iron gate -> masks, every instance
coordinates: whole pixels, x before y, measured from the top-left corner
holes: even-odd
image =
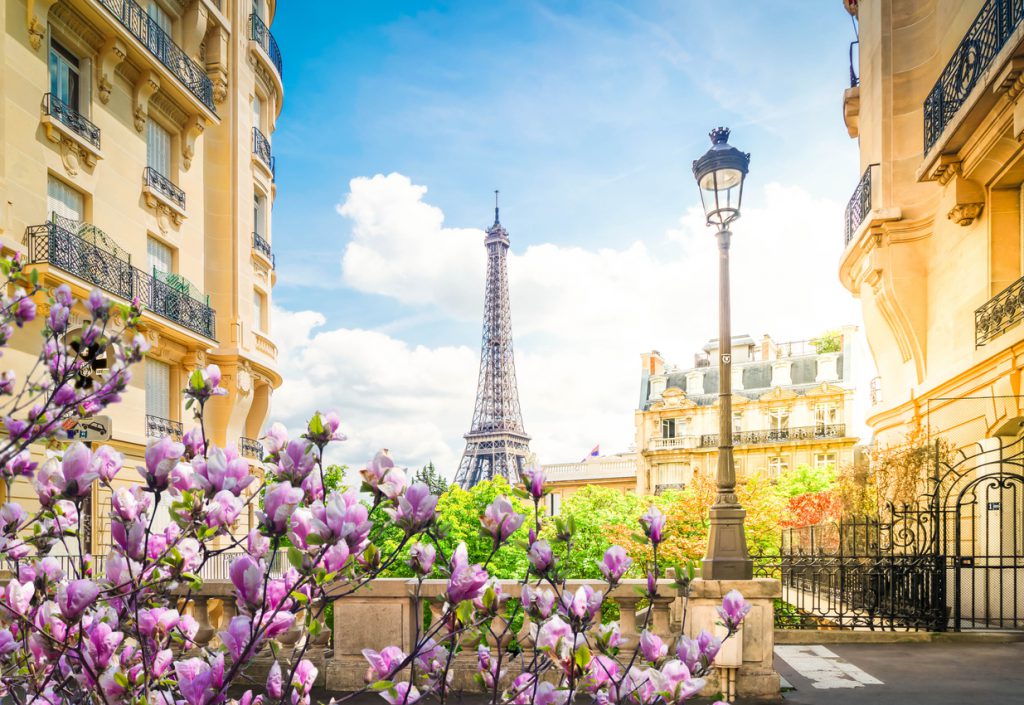
[[[840,522],[783,530],[778,553],[754,555],[756,575],[780,579],[784,593],[776,608],[777,628],[904,630],[1024,629],[1024,438],[1006,439],[997,437],[969,445],[944,458],[937,440],[933,455],[933,470],[917,503],[885,506],[878,516],[845,518]]]

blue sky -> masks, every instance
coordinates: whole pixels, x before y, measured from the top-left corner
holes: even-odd
[[[566,299],[558,284],[575,254],[651,270],[682,258],[681,268],[660,273],[691,278],[693,288],[651,293],[651,306],[680,317],[685,333],[646,336],[602,327],[598,314],[584,333],[639,353],[656,344],[681,358],[714,333],[704,312],[685,315],[692,306],[706,309],[714,282],[712,235],[695,229],[692,208],[699,203],[690,163],[708,148],[707,131],[720,123],[733,128],[732,144],[753,153],[746,206],[764,216],[737,224],[735,246],[738,272],[755,272],[766,247],[806,273],[810,297],[833,302],[834,325],[855,322],[856,308],[834,277],[842,242],[841,209],[859,177],[856,146],[842,123],[841,95],[848,82],[848,49],[854,30],[840,2],[432,2],[316,3],[315,13],[282,2],[272,27],[285,59],[285,105],[272,140],[279,171],[272,233],[279,274],[275,294],[277,336],[345,331],[376,332],[412,353],[474,348],[478,345],[483,251],[468,249],[451,229],[486,227],[490,223],[493,188],[502,190],[502,222],[509,228],[525,282],[554,258],[562,263],[534,283],[535,290]],[[736,328],[793,337],[813,336],[827,321],[797,314],[802,300],[772,302],[792,309],[790,316],[764,315],[773,287],[740,286],[735,307]],[[538,357],[567,350],[565,331],[529,312],[531,292],[512,291],[524,300],[519,350]],[[624,428],[614,443],[621,446],[632,433],[631,399],[608,398],[607,422]],[[588,379],[626,378],[635,393],[634,359],[627,367],[585,366]],[[303,384],[286,385],[275,409],[294,423]],[[645,279],[598,264],[601,278],[634,288]],[[350,195],[351,180],[401,174],[408,182],[368,182],[365,196]],[[427,454],[459,453],[458,438],[442,430]],[[428,273],[401,261],[408,247],[420,247],[436,235],[441,255],[425,245],[417,254]],[[421,206],[444,220],[439,232],[418,230]],[[316,311],[318,323],[302,328],[291,315]],[[352,407],[350,433],[371,432]],[[611,284],[580,300],[583,308],[615,287]],[[294,355],[282,365],[295,376],[303,372]],[[470,406],[476,362],[468,371]],[[792,278],[793,272],[771,271],[765,276]],[[453,411],[468,424],[471,408]],[[343,216],[337,209],[348,198],[355,198]],[[310,353],[304,346],[284,354]],[[467,387],[456,374],[451,384]]]

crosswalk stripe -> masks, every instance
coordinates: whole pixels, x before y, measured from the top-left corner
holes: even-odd
[[[837,654],[822,645],[781,645],[775,647],[775,653],[798,673],[809,680],[814,688],[821,689],[852,688],[864,687],[866,685],[883,685],[882,681],[870,675],[855,665],[844,660]]]

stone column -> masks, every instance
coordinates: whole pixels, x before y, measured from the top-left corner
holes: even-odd
[[[733,581],[695,580],[691,583],[689,600],[687,606],[686,635],[694,639],[703,629],[722,637],[725,631],[724,627],[715,624],[720,621],[717,611],[725,594],[736,588],[752,606],[739,632],[724,644],[716,662],[721,668],[708,675],[708,683],[702,694],[709,697],[721,692],[719,672],[723,668],[738,668],[736,683],[736,695],[741,698],[780,698],[780,679],[773,666],[774,634],[774,599],[781,597],[781,583],[776,579],[756,578],[752,580]]]
[[[204,596],[197,596],[193,598],[193,608],[194,616],[199,626],[194,639],[197,646],[204,647],[209,643],[214,634],[214,630],[209,620],[208,607],[208,598]]]

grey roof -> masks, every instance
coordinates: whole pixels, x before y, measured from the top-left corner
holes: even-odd
[[[677,388],[685,392],[690,399],[701,405],[710,404],[714,402],[719,392],[719,371],[717,365],[712,367],[692,368],[684,371],[674,372],[667,375],[666,388]],[[772,361],[759,361],[741,364],[742,372],[743,390],[733,390],[735,394],[755,400],[771,389]],[[792,384],[782,388],[799,392],[803,392],[819,385],[815,380],[817,375],[817,354],[790,358],[792,364],[791,371]],[[692,394],[687,391],[686,376],[695,370],[703,371],[703,394]],[[840,382],[845,381],[844,354],[840,354],[836,366]],[[645,397],[649,397],[650,383],[648,379]],[[642,407],[648,408],[651,402],[647,400]]]

